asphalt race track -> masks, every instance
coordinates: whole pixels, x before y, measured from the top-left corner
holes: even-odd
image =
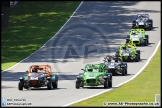
[[[6,71],[2,72],[2,97],[11,99],[18,98],[25,98],[27,103],[32,102],[32,106],[61,106],[66,105],[73,102],[93,95],[107,90],[102,87],[104,86],[89,88],[75,89],[75,82],[76,76],[81,72],[81,68],[84,68],[85,64],[90,63],[98,63],[103,62],[104,55],[111,55],[115,53],[121,43],[125,43],[125,39],[129,32],[131,28],[131,24],[132,20],[136,14],[141,13],[148,13],[153,20],[153,30],[145,32],[149,35],[149,45],[144,47],[138,47],[137,49],[141,50],[141,62],[132,62],[128,63],[128,76],[113,76],[113,88],[114,88],[121,83],[133,77],[144,65],[155,49],[160,39],[161,41],[160,34],[161,26],[160,11],[160,2],[132,2],[134,1],[126,2],[90,2],[84,2],[72,17],[69,21],[58,34],[49,41],[41,48],[32,55],[26,59],[22,62]],[[53,67],[53,72],[58,74],[59,78],[58,89],[48,90],[45,88],[28,90],[18,91],[18,80],[20,76],[24,75],[29,66],[34,64],[49,64]]]

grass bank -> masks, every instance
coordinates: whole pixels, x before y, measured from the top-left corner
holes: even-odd
[[[62,2],[56,1],[41,1],[39,2],[35,1],[29,2],[21,1],[23,2],[19,2],[17,6],[12,8],[10,14],[9,23],[8,28],[2,31],[1,32],[1,40],[2,44],[1,51],[1,69],[4,70],[12,66],[28,56],[36,50],[38,49],[56,33],[69,18],[75,10],[79,5],[81,1],[72,2],[74,1],[66,1]]]

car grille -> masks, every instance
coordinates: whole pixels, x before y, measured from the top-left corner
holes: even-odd
[[[133,43],[138,44],[139,44],[139,41],[133,41]]]
[[[95,83],[96,81],[96,79],[87,79],[86,82],[89,83]]]
[[[144,28],[144,25],[139,25],[139,28]]]
[[[115,71],[115,69],[108,69],[107,72],[110,73],[114,73]]]
[[[39,80],[30,80],[29,83],[29,87],[39,87]]]

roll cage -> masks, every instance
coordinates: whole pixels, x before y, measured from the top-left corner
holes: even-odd
[[[147,14],[137,14],[135,17],[135,19],[142,18],[140,17],[149,18],[149,15]]]
[[[52,73],[52,70],[50,65],[34,65],[30,66],[27,72],[28,72],[28,75],[33,72],[44,71],[44,73],[46,73],[48,77],[51,77]]]
[[[138,33],[145,34],[145,30],[143,29],[131,29],[130,34],[131,35],[134,33]]]

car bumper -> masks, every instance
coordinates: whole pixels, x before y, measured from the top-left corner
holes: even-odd
[[[139,28],[145,29],[150,28],[150,25],[138,25],[138,29]]]
[[[140,41],[133,41],[134,44],[140,44]]]

